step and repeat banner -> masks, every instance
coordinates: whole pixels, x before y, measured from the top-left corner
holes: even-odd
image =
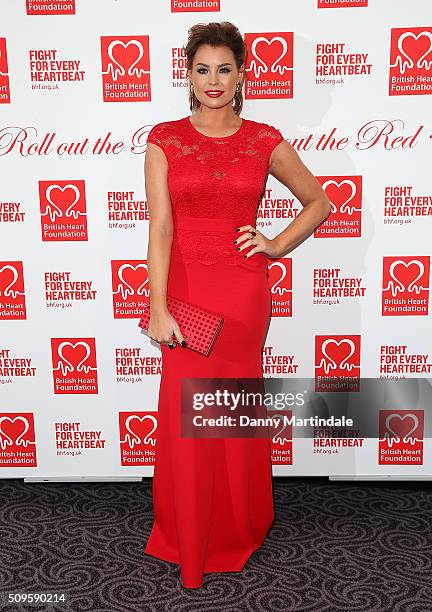
[[[342,474],[432,476],[431,405],[419,386],[431,377],[432,341],[430,302],[432,206],[431,160],[432,148],[432,4],[427,0],[269,0],[265,3],[234,0],[2,0],[0,14],[0,477],[57,478],[152,476],[155,456],[161,356],[159,346],[140,331],[137,324],[148,296],[146,259],[149,216],[144,187],[144,159],[147,135],[153,124],[189,115],[185,57],[182,49],[190,26],[199,22],[230,20],[240,28],[248,48],[243,116],[278,127],[316,177],[332,202],[332,212],[309,239],[287,257],[269,261],[269,279],[273,301],[272,319],[262,357],[265,378],[345,382],[330,392],[356,394],[363,378],[390,380],[407,379],[409,394],[391,394],[383,401],[364,406],[380,426],[378,437],[364,439],[354,427],[346,436],[333,439],[319,427],[310,438],[297,440],[289,426],[272,439],[274,475]],[[288,188],[269,176],[258,216],[258,227],[270,238],[281,232],[302,209]]]

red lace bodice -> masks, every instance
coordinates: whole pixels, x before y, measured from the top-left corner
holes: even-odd
[[[265,189],[271,153],[275,146],[284,140],[279,130],[270,125],[243,118],[240,128],[233,134],[222,138],[207,136],[196,130],[188,116],[181,119],[159,123],[150,130],[147,140],[163,149],[168,162],[168,186],[171,200],[174,226],[174,234],[172,255],[181,261],[199,261],[206,264],[216,263],[222,259],[228,264],[239,264],[248,248],[239,255],[232,244],[233,238],[233,228],[237,225],[255,225],[258,206]],[[253,258],[264,254],[254,254],[249,259]]]

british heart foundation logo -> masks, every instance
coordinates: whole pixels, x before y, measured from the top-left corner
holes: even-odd
[[[6,38],[0,36],[0,103],[7,104],[11,102],[10,95],[9,77],[8,68],[7,51],[6,42]]]
[[[111,262],[113,303],[113,309],[114,319],[129,318],[140,318],[144,314],[146,307],[149,303],[149,292],[147,260],[117,260]]]
[[[428,312],[430,273],[430,256],[403,256],[399,257],[383,257],[382,307],[382,316],[427,316]]]
[[[315,338],[315,391],[320,392],[347,391],[358,391],[360,387],[360,335],[317,335]]]
[[[267,410],[268,415],[272,420],[270,442],[271,440],[271,460],[273,465],[293,465],[293,436],[291,419],[293,415],[291,410],[282,411]]]
[[[46,15],[75,15],[75,0],[26,0],[26,5],[27,15],[37,15],[41,16]]]
[[[413,28],[393,28],[391,32],[390,55],[389,86],[389,96],[408,95],[423,95],[432,94],[432,27],[415,27]]]
[[[157,412],[153,411],[147,411],[145,412],[119,412],[119,419],[120,444],[121,466],[152,465],[155,463],[157,434]]]
[[[379,438],[378,465],[423,464],[423,459],[424,415],[424,410],[380,410],[379,417]]]
[[[265,33],[246,33],[244,38],[247,49],[247,55],[245,87],[245,99],[252,99],[293,98],[293,32],[269,32]]]
[[[368,7],[368,0],[317,0],[318,3],[317,6],[318,9],[332,8],[340,8],[349,7],[353,8],[358,7]]]
[[[201,0],[198,2],[186,2],[183,0],[171,0],[171,13],[188,12],[216,12],[220,11],[220,0]]]
[[[0,261],[0,320],[9,320],[26,319],[26,305],[24,285],[23,266],[23,261]]]
[[[268,270],[268,282],[270,290],[272,302],[272,317],[292,317],[292,258],[280,258],[278,259],[269,259]]]
[[[34,421],[33,413],[0,413],[0,467],[37,467]]]
[[[39,186],[42,241],[88,241],[85,184],[84,180],[73,180],[52,181],[40,180]]]
[[[319,238],[344,238],[361,237],[362,189],[362,176],[326,177],[316,177],[331,202],[331,211],[329,216],[314,230],[314,237]]]
[[[54,388],[54,394],[98,394],[98,387],[96,355],[95,338],[51,338],[51,345]]]
[[[149,35],[134,36],[101,37],[101,53],[103,96],[103,102],[146,102],[151,101],[150,67],[149,48]]]

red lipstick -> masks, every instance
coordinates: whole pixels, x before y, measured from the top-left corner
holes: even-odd
[[[223,91],[219,90],[208,90],[204,93],[210,97],[214,97],[213,98],[221,96],[223,93]]]

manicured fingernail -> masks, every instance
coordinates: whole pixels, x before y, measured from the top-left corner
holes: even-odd
[[[236,239],[234,242],[233,240],[233,244],[236,244],[237,243]]]
[[[235,250],[240,251],[240,247],[239,247]]]

